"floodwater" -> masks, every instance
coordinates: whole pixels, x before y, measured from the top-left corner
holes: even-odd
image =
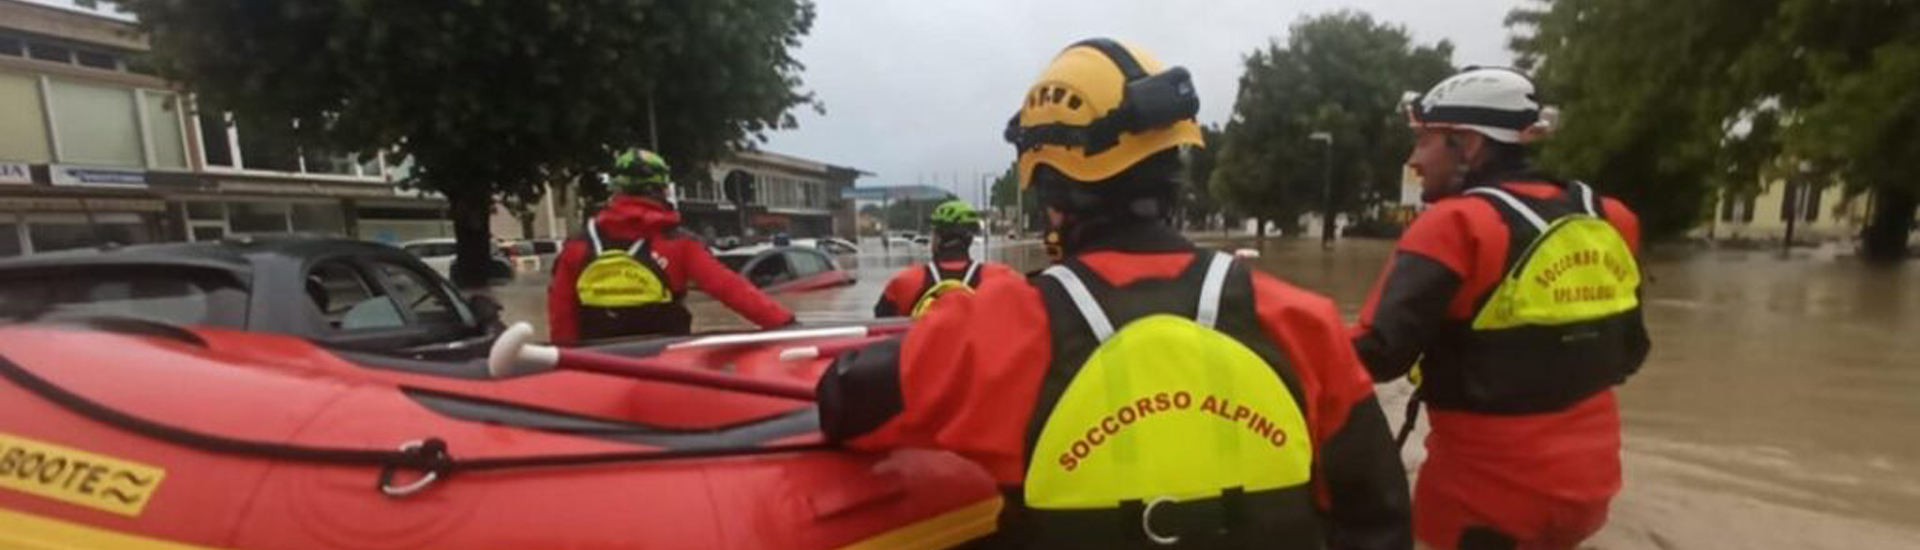
[[[1655,348],[1645,367],[1620,391],[1624,422],[1626,491],[1615,501],[1610,526],[1585,546],[1594,549],[1920,548],[1920,391],[1920,265],[1869,266],[1832,249],[1779,252],[1673,248],[1648,254],[1645,309]],[[1391,250],[1390,242],[1353,240],[1324,252],[1317,241],[1269,239],[1259,266],[1294,284],[1332,297],[1351,321]],[[808,323],[866,319],[887,278],[896,270],[926,259],[924,253],[883,252],[871,241],[863,254],[839,257],[844,267],[858,271],[859,283],[845,288],[777,297]],[[544,279],[536,275],[495,291],[507,303],[509,318],[539,319]],[[996,239],[989,256],[1026,271],[1043,265],[1045,257],[1031,240],[1009,243]],[[700,296],[693,301],[698,330],[745,328],[745,324],[717,303]],[[1389,419],[1397,424],[1407,387],[1397,381],[1379,387]],[[1424,457],[1415,442],[1405,453],[1410,470]]]

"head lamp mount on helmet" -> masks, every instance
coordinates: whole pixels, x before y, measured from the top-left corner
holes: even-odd
[[[1094,49],[1116,64],[1125,79],[1121,103],[1113,109],[1084,126],[1055,123],[1023,127],[1018,112],[1010,120],[1003,137],[1022,152],[1049,145],[1081,148],[1085,155],[1099,154],[1117,145],[1121,134],[1155,129],[1196,117],[1199,109],[1199,101],[1189,73],[1182,67],[1173,67],[1156,74],[1149,74],[1125,47],[1110,39],[1096,38],[1078,42],[1068,48],[1083,47]]]

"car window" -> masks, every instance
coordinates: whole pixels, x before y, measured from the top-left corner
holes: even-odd
[[[763,287],[792,280],[796,277],[789,267],[785,254],[764,254],[761,260],[752,265],[747,277],[754,285]]]
[[[785,252],[792,271],[796,277],[805,277],[828,271],[832,269],[831,265],[826,257],[816,252],[795,250]]]
[[[729,269],[737,273],[753,258],[753,256],[743,255],[722,255],[716,257],[719,261]]]
[[[449,256],[455,255],[455,245],[448,243],[423,243],[406,246],[405,250],[420,258],[429,258]]]
[[[352,264],[345,261],[320,262],[309,270],[305,286],[309,298],[320,311],[331,328],[345,331],[400,327],[406,324],[398,307]]]
[[[390,297],[404,310],[410,312],[416,324],[465,324],[444,290],[434,280],[419,272],[391,262],[374,262],[375,269],[384,277]]]
[[[67,271],[0,277],[0,319],[30,319],[51,316],[97,316],[138,318],[180,325],[209,325],[244,329],[247,303],[246,292],[230,276],[210,271],[140,268],[95,267],[81,273]]]
[[[536,254],[552,254],[559,252],[559,243],[552,241],[536,241],[532,244]]]

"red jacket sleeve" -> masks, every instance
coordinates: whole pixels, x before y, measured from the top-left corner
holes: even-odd
[[[875,318],[906,316],[910,314],[914,304],[919,298],[915,295],[926,278],[924,264],[917,264],[896,272],[888,282],[874,308]]]
[[[1640,253],[1641,237],[1641,229],[1637,214],[1618,200],[1611,198],[1604,198],[1602,207],[1605,217],[1620,233],[1631,249],[1636,254]]]
[[[685,266],[685,273],[705,292],[755,324],[763,328],[773,328],[791,323],[794,319],[793,313],[717,260],[699,243],[688,241],[687,245],[679,248],[679,258],[672,258],[675,263]]]
[[[917,321],[904,339],[844,356],[822,380],[820,401],[823,429],[834,439],[860,449],[883,449],[906,447],[938,448],[953,451],[982,465],[1001,484],[1016,484],[1025,477],[1025,432],[1051,353],[1046,313],[1038,291],[1017,277],[984,281],[978,292],[943,298],[940,306]]]
[[[1355,353],[1331,300],[1293,287],[1261,272],[1254,275],[1256,309],[1266,335],[1283,346],[1293,363],[1307,401],[1303,404],[1316,449],[1314,484],[1316,497],[1329,522],[1328,548],[1353,549],[1406,548],[1411,545],[1411,505],[1404,468],[1383,413],[1373,394],[1372,380]]]
[[[577,324],[579,303],[575,285],[588,255],[587,244],[579,240],[569,240],[564,243],[561,251],[555,258],[547,295],[547,309],[550,342],[557,345],[572,345],[578,342],[578,328]]]

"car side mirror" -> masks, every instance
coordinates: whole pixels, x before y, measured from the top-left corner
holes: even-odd
[[[502,322],[501,313],[505,309],[497,300],[490,296],[482,294],[474,294],[467,297],[469,305],[475,316],[476,325],[492,332],[496,332],[505,328]]]

